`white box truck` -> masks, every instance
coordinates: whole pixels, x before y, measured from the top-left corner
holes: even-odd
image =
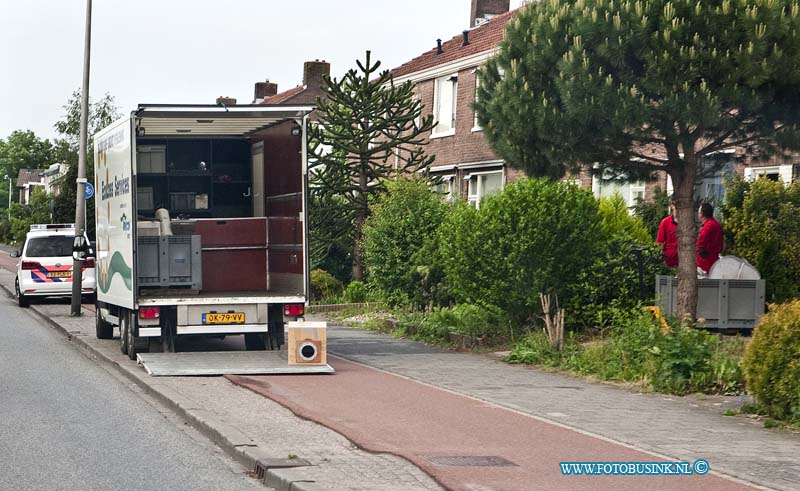
[[[114,326],[119,326],[121,350],[132,359],[147,350],[174,352],[186,336],[219,337],[244,334],[247,350],[279,349],[284,342],[284,321],[302,319],[309,289],[306,126],[312,106],[140,105],[135,111],[95,134],[97,311],[96,336],[102,339],[112,339]]]

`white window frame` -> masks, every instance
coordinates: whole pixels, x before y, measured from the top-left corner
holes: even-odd
[[[440,184],[432,186],[434,191],[435,192],[443,196],[445,200],[449,202],[454,200],[455,196],[454,191],[454,185],[456,177],[455,174],[445,174],[447,175],[434,176],[442,181]],[[446,189],[446,192],[443,190]]]
[[[634,197],[636,193],[641,192],[643,196],[645,195],[646,181],[631,181],[619,179],[602,178],[608,171],[608,169],[603,169],[603,176],[598,176],[596,172],[592,177],[592,193],[598,199],[604,196],[603,191],[603,185],[604,181],[611,181],[620,188],[617,192],[621,194],[626,203],[628,210],[632,213],[634,208],[637,203]],[[593,168],[598,169],[599,165],[596,164]]]
[[[793,177],[793,166],[789,164],[787,165],[768,166],[760,167],[761,166],[747,167],[744,170],[744,177],[748,180],[753,180],[762,176],[767,176],[771,174],[777,174],[779,181],[783,182],[787,186],[791,184]]]
[[[458,74],[457,72],[434,79],[434,118],[437,123],[433,130],[430,138],[440,138],[454,135],[456,127],[458,80]],[[441,84],[450,83],[452,91],[450,118],[451,117],[450,127],[444,130],[441,129],[440,118],[441,111],[440,104],[442,96],[441,91]]]
[[[479,125],[477,111],[473,105],[473,128],[470,130],[473,132],[483,131],[483,128]],[[478,96],[478,91],[480,87],[480,80],[478,76],[477,68],[474,72],[475,80],[475,89],[473,102],[477,102]]]
[[[480,207],[480,202],[487,196],[483,189],[483,180],[479,177],[488,175],[499,174],[501,179],[499,192],[502,192],[505,186],[505,169],[498,170],[478,172],[473,172],[465,175],[464,180],[468,182],[467,191],[467,200],[470,205],[475,206],[478,210]],[[471,189],[470,185],[473,177],[476,177],[475,193],[470,193]]]
[[[646,183],[643,181],[637,181],[629,183],[629,191],[630,193],[628,202],[632,205],[629,206],[636,206],[639,202],[637,199],[637,195],[641,192],[641,202],[644,202],[646,198]]]

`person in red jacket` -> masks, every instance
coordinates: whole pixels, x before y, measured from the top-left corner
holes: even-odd
[[[663,258],[665,263],[668,267],[675,268],[678,266],[678,250],[677,227],[677,222],[675,218],[676,212],[674,199],[671,199],[669,207],[671,214],[663,219],[660,223],[657,235],[656,242],[661,246]]]
[[[723,231],[721,226],[713,217],[713,207],[707,203],[703,203],[698,210],[698,214],[701,224],[701,226],[696,243],[696,257],[698,268],[707,274],[712,266],[718,259],[723,247]]]

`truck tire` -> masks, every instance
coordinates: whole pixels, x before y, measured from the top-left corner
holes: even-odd
[[[19,306],[25,308],[29,307],[29,302],[27,298],[23,295],[20,289],[19,282],[18,278],[16,279],[15,280],[15,290]]]
[[[268,314],[269,323],[268,328],[269,330],[267,334],[269,338],[269,344],[270,350],[280,350],[282,345],[285,344],[285,337],[283,315],[283,305],[274,305],[269,307]]]
[[[137,350],[136,351],[135,332],[135,328],[133,323],[134,315],[133,313],[126,311],[125,315],[127,318],[126,324],[127,324],[126,334],[127,340],[127,353],[128,357],[132,360],[136,360]]]
[[[128,315],[126,310],[122,310],[119,314],[119,320],[120,342],[120,349],[123,354],[128,355],[128,340],[129,320]]]
[[[245,333],[245,346],[248,351],[262,350],[266,350],[266,333]]]
[[[99,309],[96,309],[96,339],[113,339],[113,325],[103,320]]]
[[[147,352],[149,345],[149,339],[137,336],[138,329],[138,325],[136,313],[128,311],[127,314],[128,319],[127,340],[128,350],[127,354],[130,359],[135,361],[139,353]]]

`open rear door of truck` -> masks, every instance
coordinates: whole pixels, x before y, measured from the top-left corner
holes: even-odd
[[[134,291],[134,244],[132,226],[136,219],[136,211],[133,199],[133,173],[134,165],[132,149],[132,121],[129,116],[115,122],[98,133],[95,137],[95,184],[97,188],[96,204],[95,208],[97,249],[96,253],[97,301],[133,310],[135,304]]]

